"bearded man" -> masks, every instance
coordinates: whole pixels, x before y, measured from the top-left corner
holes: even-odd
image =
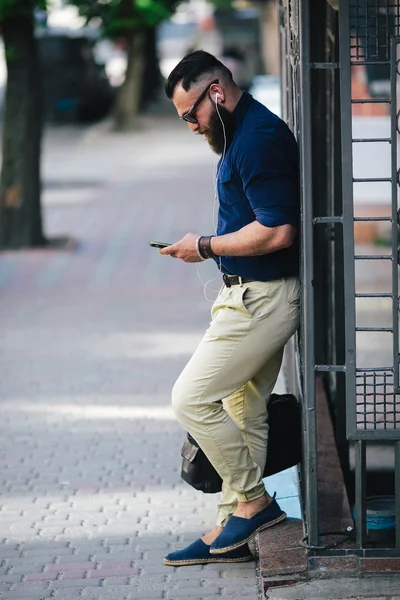
[[[163,255],[194,263],[213,258],[222,275],[223,286],[212,308],[212,321],[198,347],[173,388],[172,403],[178,421],[192,435],[222,478],[222,499],[218,505],[218,516],[215,528],[185,548],[166,555],[164,563],[172,566],[219,562],[240,562],[254,559],[247,544],[260,531],[281,522],[287,516],[266,490],[262,478],[266,455],[268,433],[267,404],[279,373],[285,344],[298,328],[299,316],[298,245],[299,203],[298,153],[295,139],[285,123],[235,84],[230,71],[215,57],[205,51],[195,51],[184,57],[169,75],[166,85],[166,94],[172,101],[179,115],[193,132],[205,136],[213,151],[221,156],[217,168],[218,228],[214,235],[187,234],[179,241],[159,251]]]

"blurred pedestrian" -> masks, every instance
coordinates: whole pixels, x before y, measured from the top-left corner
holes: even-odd
[[[298,248],[299,202],[298,157],[296,141],[285,123],[235,84],[229,69],[211,54],[200,50],[186,55],[170,74],[166,84],[166,94],[173,102],[178,114],[194,132],[205,137],[214,152],[220,155],[217,170],[218,228],[214,235],[188,234],[159,253],[193,263],[213,258],[222,275],[223,285],[212,309],[212,321],[198,347],[173,388],[172,401],[177,419],[197,442],[223,480],[216,527],[184,549],[168,554],[163,561],[171,566],[211,562],[239,562],[253,559],[248,543],[258,532],[285,519],[286,515],[265,489],[262,477],[266,456],[268,431],[266,402],[270,396],[280,370],[284,346],[298,328],[299,314]]]

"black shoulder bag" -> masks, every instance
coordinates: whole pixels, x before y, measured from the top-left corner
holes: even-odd
[[[268,415],[269,431],[267,449],[267,459],[263,475],[265,477],[272,475],[299,463],[302,458],[302,444],[301,413],[300,406],[295,396],[291,394],[276,395],[272,393],[268,406]],[[181,452],[182,460],[181,478],[195,489],[208,493],[215,493],[221,491],[222,480],[206,456],[192,436],[188,433]]]

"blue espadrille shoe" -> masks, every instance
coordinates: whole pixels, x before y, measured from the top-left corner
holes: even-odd
[[[164,563],[169,566],[180,566],[224,562],[245,562],[254,560],[254,557],[250,551],[247,543],[236,550],[229,552],[217,554],[219,556],[214,556],[209,553],[210,546],[205,544],[200,538],[184,549],[172,552],[164,558]]]
[[[267,507],[260,511],[250,518],[246,518],[231,516],[223,530],[210,547],[210,553],[217,556],[240,548],[253,538],[257,533],[282,521],[287,517],[286,513],[281,510],[275,499],[275,494],[273,499]]]

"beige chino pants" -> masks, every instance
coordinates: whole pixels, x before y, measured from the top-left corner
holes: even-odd
[[[262,475],[266,459],[268,433],[266,401],[273,390],[281,365],[284,346],[297,329],[299,322],[299,283],[296,277],[265,282],[251,282],[229,287],[223,286],[212,308],[210,325],[194,354],[176,382],[172,394],[172,404],[178,421],[196,440],[223,480],[223,498],[218,507],[218,526],[224,526],[228,518],[234,511],[238,501],[250,501],[261,497],[265,491]]]

